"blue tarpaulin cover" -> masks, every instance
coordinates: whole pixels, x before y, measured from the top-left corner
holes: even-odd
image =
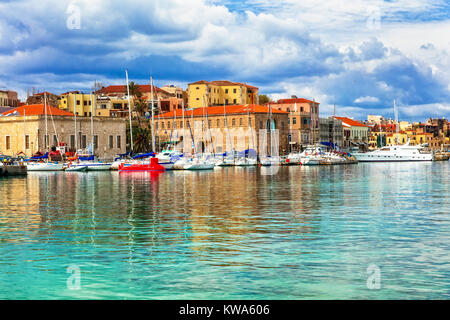
[[[247,150],[240,152],[239,153],[239,157],[257,157],[257,152],[253,149],[247,149]]]
[[[94,156],[92,155],[88,157],[78,157],[79,160],[84,161],[92,161],[94,160]]]
[[[31,157],[30,160],[36,160],[47,159],[48,157],[48,151],[45,155],[37,157]]]
[[[151,157],[155,157],[157,155],[153,152],[145,154],[143,154],[134,156],[133,159],[138,159]]]

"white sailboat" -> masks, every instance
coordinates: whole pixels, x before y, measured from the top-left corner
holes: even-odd
[[[74,163],[71,163],[69,167],[73,168],[67,171],[107,171],[111,170],[112,163],[105,163],[98,160],[94,153],[95,146],[94,141],[94,128],[93,119],[94,109],[93,111],[95,101],[96,99],[92,97],[94,95],[90,94],[91,108],[91,141],[90,146],[86,152],[80,151],[77,152],[77,156],[78,160]],[[131,105],[129,105],[129,109],[131,113]],[[127,85],[128,83],[128,73],[127,75]],[[86,157],[83,156],[85,153]]]
[[[202,149],[202,153],[199,157],[198,154],[185,164],[184,167],[185,170],[210,170],[214,169],[215,165],[215,163],[211,160],[206,157]],[[202,123],[202,137],[204,136],[205,130],[205,124],[204,126],[205,120],[204,121],[205,110],[207,113],[207,109],[205,106],[205,100],[203,96]],[[204,140],[203,138],[202,141]]]
[[[280,156],[276,156],[272,155],[277,152],[276,151],[278,147],[278,145],[276,145],[277,141],[277,140],[273,138],[273,133],[275,129],[273,122],[271,108],[270,103],[269,106],[269,122],[268,120],[269,125],[268,125],[270,132],[270,145],[271,153],[270,155],[266,155],[260,159],[260,162],[262,166],[271,166],[280,165],[281,161],[279,157]]]
[[[51,162],[47,158],[45,162],[31,162],[27,163],[27,171],[63,171],[64,167],[63,163]],[[49,150],[48,147],[49,143],[48,128],[47,105],[46,93],[44,91],[44,104],[45,124],[45,128],[46,130],[44,140],[45,147],[47,151],[47,155]]]

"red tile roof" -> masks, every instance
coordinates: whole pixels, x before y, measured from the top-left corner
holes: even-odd
[[[43,95],[41,96],[45,95],[47,96],[51,95],[55,95],[49,92],[42,92],[40,93],[36,93],[35,96],[40,96]]]
[[[127,91],[127,86],[125,85],[113,85],[104,88],[98,91],[97,90],[97,94],[111,94],[118,93],[125,94]],[[151,85],[138,85],[139,89],[141,93],[150,93],[151,91]],[[154,93],[161,92],[167,92],[155,86],[153,86]]]
[[[48,105],[47,106],[46,111],[44,108],[44,104],[38,104],[34,105],[27,105],[18,107],[4,113],[2,114],[4,115],[8,115],[15,112],[19,113],[21,115],[45,115],[45,110],[47,114],[47,115],[60,116],[74,116],[74,114]]]
[[[269,107],[258,105],[251,104],[253,105],[234,105],[225,107],[225,113],[228,115],[232,114],[263,113],[269,113]],[[206,108],[198,108],[191,110],[185,110],[184,115],[186,117],[194,116],[201,116],[204,114],[209,116],[220,115],[224,115],[224,106],[213,106]],[[171,111],[157,116],[155,117],[159,118],[175,118],[175,111]],[[272,113],[277,114],[290,114],[284,111],[276,110],[272,108]],[[176,113],[176,117],[182,117],[183,111],[177,108]]]
[[[304,103],[313,103],[320,104],[320,103],[312,101],[307,99],[301,98],[294,98],[290,99],[281,99],[274,103],[273,101],[272,104],[287,104]]]
[[[333,117],[340,120],[344,123],[351,126],[362,127],[368,127],[368,126],[364,124],[349,118],[345,117]]]
[[[242,83],[229,81],[227,80],[218,80],[209,82],[205,80],[201,80],[193,83],[190,83],[190,85],[201,84],[210,84],[218,86],[244,86],[250,89],[258,89],[258,87],[257,87]]]

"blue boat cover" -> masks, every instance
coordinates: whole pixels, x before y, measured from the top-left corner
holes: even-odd
[[[78,157],[79,160],[84,161],[93,161],[94,159],[94,155],[92,155],[88,157]]]
[[[239,153],[239,157],[246,157],[244,156],[253,157],[257,157],[257,152],[253,149],[247,149],[247,150],[240,152]]]
[[[48,151],[45,155],[37,157],[31,157],[30,160],[36,160],[47,159],[48,157]]]
[[[143,154],[134,156],[133,159],[139,159],[151,157],[155,157],[157,155],[153,152],[145,154]]]

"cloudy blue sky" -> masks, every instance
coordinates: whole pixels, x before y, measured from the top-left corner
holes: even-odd
[[[157,85],[174,84],[186,87],[187,83],[199,80],[228,80],[244,82],[260,87],[261,93],[269,94],[274,99],[296,95],[321,102],[321,116],[331,115],[334,103],[338,114],[363,119],[371,113],[393,117],[392,105],[395,98],[400,108],[400,118],[406,120],[423,120],[430,116],[437,117],[450,116],[450,3],[440,0],[356,0],[352,1],[332,0],[317,1],[307,0],[250,0],[244,1],[222,0],[132,0],[127,1],[103,0],[26,0],[4,1],[0,3],[2,15],[0,22],[0,89],[12,89],[18,91],[21,97],[25,97],[28,89],[34,87],[58,93],[74,89],[89,91],[96,79],[106,85],[124,83],[124,70],[128,67],[131,80],[146,84],[150,75],[154,76]]]

